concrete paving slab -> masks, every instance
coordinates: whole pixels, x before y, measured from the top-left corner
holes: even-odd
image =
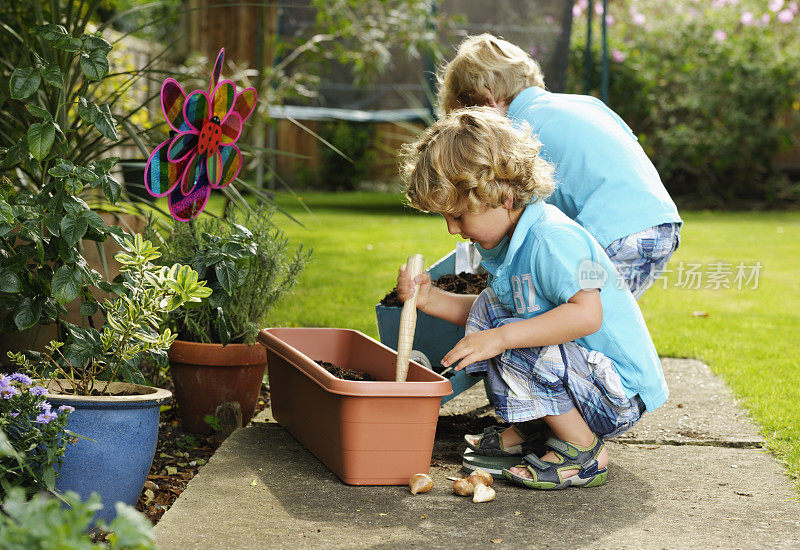
[[[476,546],[566,548],[679,548],[750,548],[755,547],[800,548],[800,502],[796,491],[772,456],[748,444],[742,448],[740,433],[757,434],[734,404],[728,410],[719,402],[728,398],[704,365],[664,361],[673,398],[686,406],[670,419],[649,415],[663,444],[610,442],[609,482],[598,488],[539,493],[496,481],[497,499],[480,505],[452,494],[446,476],[459,472],[463,434],[494,422],[492,412],[479,387],[449,403],[442,411],[431,470],[436,486],[429,494],[412,496],[406,487],[348,487],[266,415],[228,438],[155,528],[158,542],[162,549],[275,548],[446,548]],[[719,425],[705,419],[702,404],[689,399],[699,382],[712,389],[705,407],[723,411]],[[677,445],[673,435],[688,427],[717,437],[715,446],[704,445],[705,439],[689,435]],[[723,446],[728,436],[734,446]]]

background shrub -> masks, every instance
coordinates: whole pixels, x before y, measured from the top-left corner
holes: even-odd
[[[735,206],[756,200],[771,206],[798,199],[800,194],[775,167],[775,154],[791,146],[796,138],[800,81],[800,19],[798,2],[734,0],[691,1],[625,0],[611,4],[607,15],[611,61],[609,103],[633,128],[672,194],[699,200],[704,206]],[[572,43],[569,92],[584,93],[585,3],[576,3],[576,26]],[[599,95],[600,45],[596,39],[593,54],[595,70],[590,81],[594,95]]]

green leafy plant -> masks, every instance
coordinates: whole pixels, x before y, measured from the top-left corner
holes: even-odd
[[[54,411],[47,400],[47,389],[22,373],[0,376],[0,432],[5,440],[0,442],[0,502],[15,487],[22,488],[28,496],[40,491],[55,491],[56,467],[60,466],[69,435],[66,429],[67,417],[72,410],[70,406],[62,406]]]
[[[55,380],[61,389],[83,395],[107,392],[108,382],[119,380],[141,384],[146,383],[139,367],[144,356],[149,355],[160,367],[166,364],[166,351],[176,337],[165,325],[170,312],[187,303],[197,303],[212,294],[204,281],[198,281],[198,274],[188,266],[173,264],[169,266],[158,266],[152,263],[160,257],[159,250],[137,233],[134,237],[124,234],[116,240],[124,249],[114,257],[121,265],[121,273],[114,283],[101,282],[99,287],[117,294],[118,298],[105,300],[102,307],[106,322],[101,330],[70,325],[68,342],[63,347],[60,343],[51,345],[51,353],[39,354],[37,362],[30,362],[20,354],[13,359],[25,369],[44,375],[55,375],[67,381],[67,387],[61,387],[61,380]]]
[[[780,13],[757,1],[695,3],[687,0],[664,3],[654,0],[610,3],[609,47],[611,51],[609,104],[630,123],[672,194],[687,196],[706,206],[741,205],[753,200],[772,205],[799,198],[775,167],[775,154],[793,143],[800,112],[796,91],[800,88],[800,36],[796,31],[799,18],[787,4]],[[572,56],[572,91],[580,91],[585,31],[584,17],[576,18]],[[599,67],[599,51],[594,51],[595,67]],[[593,85],[600,84],[597,73]]]
[[[326,147],[320,148],[320,154],[321,164],[319,172],[319,184],[323,189],[340,190],[354,190],[357,184],[363,180],[377,160],[377,151],[372,147],[375,135],[375,126],[370,124],[336,121],[323,124],[319,135],[337,149]],[[335,150],[340,151],[349,157],[347,159]]]
[[[264,326],[271,307],[295,285],[311,253],[299,246],[290,258],[288,251],[288,241],[271,220],[274,210],[262,205],[250,213],[229,209],[227,219],[207,218],[189,223],[175,222],[172,232],[167,238],[160,237],[152,224],[146,233],[153,239],[159,239],[165,265],[179,263],[192,266],[212,292],[208,300],[180,308],[171,315],[170,324],[180,339],[205,343],[254,343],[258,332]]]
[[[118,141],[117,121],[112,114],[112,108],[120,94],[100,99],[97,93],[100,82],[109,75],[108,55],[113,46],[98,32],[87,32],[88,18],[70,2],[66,7],[57,2],[47,4],[32,0],[14,3],[6,8],[1,42],[4,47],[3,76],[8,79],[7,93],[0,94],[0,144],[8,149],[2,167],[7,170],[14,167],[26,175],[23,185],[40,189],[47,184],[49,169],[67,160],[72,168],[83,167],[102,157],[113,143]],[[79,177],[80,173],[72,173],[71,193],[77,195],[88,181]],[[106,182],[115,191],[109,194],[119,196],[119,185]]]
[[[27,501],[23,490],[17,489],[11,491],[3,502],[0,517],[0,548],[49,548],[92,549],[105,547],[114,550],[156,550],[152,526],[145,516],[123,503],[116,503],[116,518],[107,526],[99,521],[98,528],[111,531],[106,538],[108,542],[94,544],[88,530],[93,522],[95,514],[102,507],[99,495],[93,494],[86,502],[82,501],[77,493],[68,492],[63,496],[70,507],[63,507],[60,501],[42,493]]]

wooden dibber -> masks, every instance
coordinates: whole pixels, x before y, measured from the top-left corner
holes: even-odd
[[[396,382],[405,382],[407,377],[410,355],[413,343],[416,324],[417,314],[416,304],[419,285],[415,285],[413,295],[404,304],[402,310],[399,327],[397,354],[396,377]],[[408,258],[406,265],[406,270],[412,280],[422,273],[424,265],[424,257],[418,253]]]

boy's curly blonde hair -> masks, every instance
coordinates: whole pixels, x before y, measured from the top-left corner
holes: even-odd
[[[491,94],[496,102],[510,103],[517,94],[531,86],[545,87],[543,74],[537,62],[518,46],[488,33],[466,37],[459,46],[455,57],[437,71],[439,109],[444,113],[463,107],[487,104],[488,95]]]
[[[529,128],[516,128],[509,119],[490,107],[472,107],[455,111],[439,120],[426,130],[416,142],[404,145],[401,151],[400,173],[406,186],[406,197],[411,205],[418,210],[451,214],[460,211],[465,205],[470,212],[479,213],[485,207],[498,208],[511,198],[515,209],[548,197],[554,189],[553,166],[538,155],[542,144],[530,135]]]

